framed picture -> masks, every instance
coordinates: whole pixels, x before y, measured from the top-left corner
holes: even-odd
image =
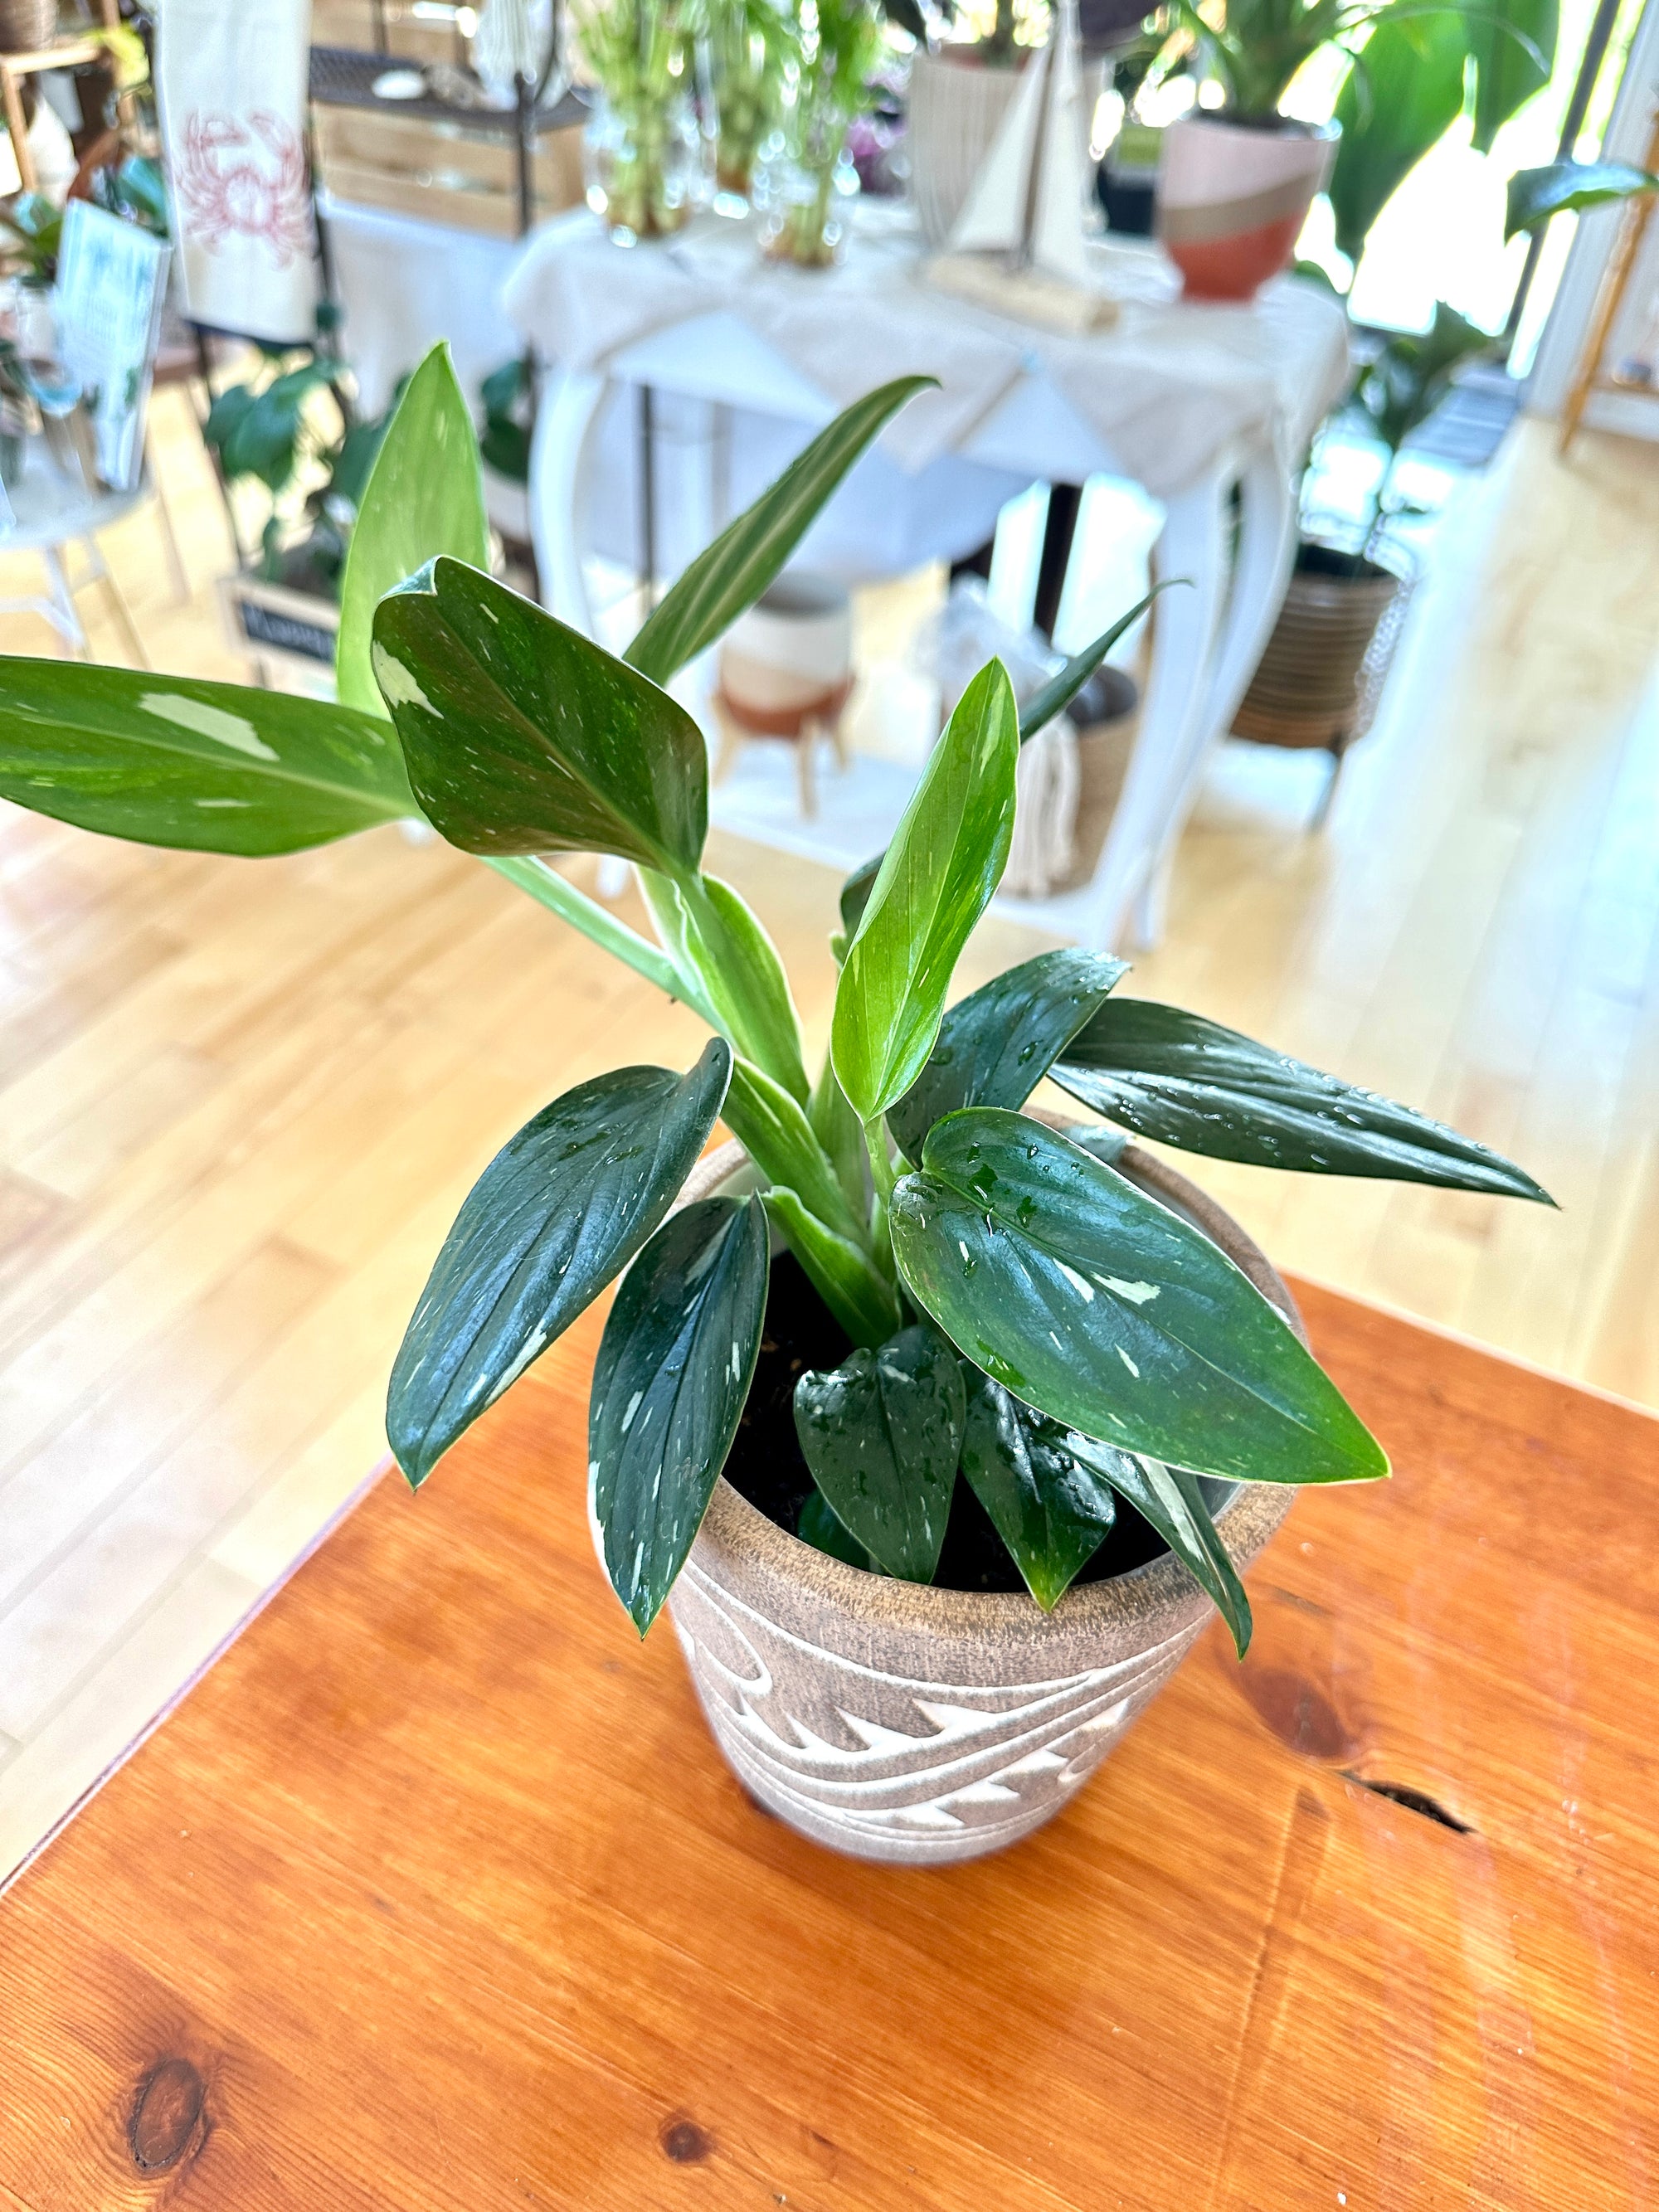
[[[112,490],[134,489],[143,469],[144,426],[170,248],[146,230],[82,201],[71,201],[65,210],[54,304],[59,352],[64,367],[80,385],[83,403],[93,423],[99,477]]]

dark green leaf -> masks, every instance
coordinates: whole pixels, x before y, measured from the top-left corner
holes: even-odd
[[[1336,112],[1340,130],[1328,191],[1336,221],[1335,242],[1343,254],[1358,262],[1371,225],[1404,179],[1462,112],[1468,46],[1464,20],[1450,11],[1394,20],[1385,12],[1363,47],[1363,67],[1350,71],[1339,96]]]
[[[1549,82],[1553,69],[1559,32],[1559,0],[1482,0],[1481,5],[1466,9],[1468,47],[1476,66],[1473,143],[1477,153],[1489,153],[1500,126]]]
[[[153,844],[246,855],[270,855],[309,847],[416,812],[396,741],[384,722],[350,710],[279,692],[23,656],[0,660],[0,796],[87,829]]]
[[[924,1146],[923,1172],[899,1181],[890,1215],[894,1250],[906,1288],[969,1358],[1040,1413],[1117,1446],[1231,1479],[1302,1483],[1371,1479],[1389,1471],[1380,1448],[1280,1316],[1230,1259],[1198,1231],[1055,1132],[1006,1109],[972,1109],[936,1123]]]
[[[855,934],[885,857],[884,852],[865,861],[845,879],[840,896],[840,910],[844,931],[848,942]]]
[[[409,584],[380,600],[374,617],[374,671],[398,732],[423,811],[453,844],[486,855],[577,850],[613,854],[678,875],[695,869],[707,830],[707,749],[690,714],[652,682],[503,586],[457,560],[440,556]]]
[[[793,1189],[818,1218],[849,1241],[860,1241],[861,1229],[830,1159],[817,1139],[805,1110],[773,1079],[740,1057],[735,1060],[724,1109],[725,1121],[770,1183]]]
[[[386,714],[372,665],[374,612],[380,599],[439,556],[447,555],[481,570],[489,565],[489,537],[471,417],[454,374],[446,344],[434,347],[410,380],[378,445],[353,530],[342,589],[337,664],[337,687],[341,701],[368,713]]]
[[[975,1366],[966,1375],[967,1406],[960,1468],[1007,1547],[1036,1601],[1045,1611],[1051,1611],[1109,1532],[1116,1513],[1113,1491],[1096,1473],[1079,1462],[1068,1446],[1069,1431],[1030,1409]]]
[[[1103,1006],[1074,1039],[1052,1072],[1052,1079],[1093,1110],[1141,1136],[1213,1157],[1286,1170],[1382,1177],[1553,1202],[1531,1176],[1501,1156],[1411,1109],[1324,1073],[1189,1012],[1152,1001],[1121,1000]]]
[[[801,1540],[823,1553],[864,1571],[877,1571],[867,1551],[845,1528],[823,1495],[814,1488],[804,1502],[798,1520],[797,1533]]]
[[[802,1060],[799,1020],[782,962],[768,932],[738,893],[718,878],[697,876],[679,885],[653,872],[644,876],[642,887],[659,932],[686,980],[697,987],[737,1051],[784,1085],[804,1107],[811,1094]]]
[[[1161,592],[1176,586],[1191,584],[1188,578],[1171,578],[1160,582],[1139,602],[1076,655],[1027,702],[1019,717],[1019,740],[1024,744],[1064,711],[1122,636],[1146,613]]]
[[[860,1246],[834,1231],[805,1206],[793,1189],[775,1187],[763,1194],[767,1212],[839,1323],[855,1344],[869,1347],[881,1344],[897,1328],[902,1318],[896,1293]]]
[[[1185,1468],[1168,1466],[1155,1459],[1127,1454],[1096,1439],[1073,1434],[1069,1443],[1072,1454],[1109,1481],[1160,1534],[1221,1612],[1232,1634],[1238,1657],[1243,1660],[1250,1641],[1252,1621],[1249,1600],[1206,1503],[1199,1477]]]
[[[866,1126],[902,1097],[920,1073],[936,1039],[951,975],[968,936],[988,904],[1006,866],[1012,835],[1018,743],[1016,704],[1006,669],[994,659],[969,684],[933,754],[884,859],[841,973],[832,1021],[832,1048],[836,1073],[850,1102]]]
[[[1559,213],[1580,210],[1597,205],[1659,191],[1659,177],[1622,162],[1562,162],[1518,171],[1508,181],[1505,240],[1523,230],[1533,229]]]
[[[760,1200],[715,1197],[687,1206],[662,1224],[628,1270],[607,1320],[595,1366],[588,1423],[594,1511],[611,1582],[641,1635],[649,1628],[690,1549],[738,1425],[758,1356],[769,1278],[768,1234]]]
[[[686,568],[636,635],[625,656],[630,664],[663,684],[723,633],[770,586],[842,480],[894,415],[916,392],[938,382],[932,377],[910,376],[886,384],[847,409],[805,448],[772,485]]]
[[[797,1381],[793,1399],[797,1433],[815,1481],[842,1522],[890,1575],[915,1583],[931,1583],[944,1540],[963,1431],[965,1398],[959,1364],[949,1345],[927,1326],[913,1326],[896,1334],[874,1351],[860,1348],[833,1372],[805,1371]]]
[[[505,1146],[474,1186],[444,1243],[399,1350],[392,1376],[387,1413],[387,1437],[406,1477],[416,1487],[459,1437],[568,1325],[641,1248],[661,1221],[698,1155],[721,1107],[731,1063],[729,1047],[714,1039],[686,1076],[649,1066],[622,1069],[574,1087],[535,1116]]]
[[[890,1128],[908,1158],[918,1161],[927,1131],[943,1115],[972,1104],[1017,1108],[1024,1104],[1071,1039],[1092,1016],[1127,969],[1127,962],[1081,950],[1060,950],[1042,954],[1005,973],[951,1008],[943,1017],[935,1046],[915,1083],[888,1115]]]

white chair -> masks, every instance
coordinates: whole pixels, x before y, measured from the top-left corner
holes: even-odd
[[[0,528],[0,555],[34,553],[40,556],[48,586],[46,595],[0,599],[0,613],[36,613],[47,621],[76,653],[88,658],[89,644],[76,602],[78,592],[99,584],[132,660],[143,669],[151,665],[132,612],[97,542],[98,533],[154,501],[161,521],[175,587],[180,603],[189,596],[170,517],[149,471],[130,492],[94,491],[53,460],[40,440],[29,441],[28,464],[20,482],[8,489],[15,520],[11,529]],[[84,570],[72,577],[65,556],[77,547],[85,560]]]

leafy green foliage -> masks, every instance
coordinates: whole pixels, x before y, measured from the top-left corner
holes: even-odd
[[[574,850],[611,853],[680,877],[696,869],[707,830],[707,752],[701,732],[686,712],[648,679],[495,580],[455,560],[441,556],[377,605],[374,623],[374,670],[407,758],[410,780],[428,820],[461,849],[489,855]]]
[[[1473,143],[1477,153],[1489,153],[1501,125],[1551,80],[1559,35],[1559,0],[1487,0],[1487,4],[1468,6],[1464,13],[1468,46],[1475,72]]]
[[[474,1186],[442,1247],[394,1363],[387,1407],[387,1439],[411,1486],[418,1486],[464,1431],[551,1344],[640,1249],[662,1220],[707,1138],[723,1101],[732,1060],[728,1046],[714,1039],[685,1077],[659,1067],[628,1067],[574,1087],[535,1116],[505,1146]]]
[[[83,828],[151,844],[256,857],[292,852],[417,812],[397,746],[384,723],[352,711],[271,691],[139,672],[26,658],[0,659],[0,795]]]
[[[1071,659],[1028,702],[1019,718],[1019,736],[1022,745],[1064,712],[1118,642],[1144,617],[1164,590],[1189,584],[1190,579],[1176,578],[1161,581],[1130,610]]]
[[[479,452],[484,464],[511,482],[526,485],[529,480],[534,395],[530,364],[522,358],[513,358],[483,378],[479,389],[485,412],[484,427],[479,437]]]
[[[372,667],[373,621],[377,602],[441,554],[483,569],[489,566],[489,537],[471,420],[444,343],[434,347],[405,388],[383,434],[377,438],[362,488],[344,487],[358,509],[344,568],[337,659],[337,690],[343,703],[383,716],[387,714]]]
[[[931,1328],[919,1324],[899,1332],[875,1350],[857,1349],[833,1372],[805,1371],[795,1384],[794,1407],[797,1433],[814,1480],[844,1527],[888,1573],[912,1582],[931,1583],[944,1540],[963,1438],[966,1404],[960,1368],[951,1347]]]
[[[842,1087],[866,1127],[901,1097],[921,1073],[935,1041],[954,964],[1001,878],[1012,838],[1018,735],[1013,691],[1000,661],[994,661],[970,683],[936,747],[884,859],[842,970],[832,1023],[832,1057]]]
[[[607,1320],[595,1366],[588,1425],[594,1509],[611,1583],[642,1636],[650,1626],[690,1548],[736,1431],[758,1358],[769,1267],[765,1216],[759,1200],[714,1197],[683,1208],[659,1228],[625,1274]]]
[[[691,563],[642,625],[625,655],[631,665],[663,684],[723,633],[773,582],[839,483],[895,414],[914,394],[937,383],[930,377],[911,375],[880,386],[846,410],[799,454],[776,482]]]
[[[888,1114],[889,1127],[907,1158],[919,1160],[927,1132],[945,1114],[973,1105],[1021,1107],[1075,1035],[1100,1008],[1127,964],[1110,957],[1075,949],[1047,952],[1004,973],[945,1012],[933,1050],[915,1084]]]
[[[936,1124],[924,1145],[922,1172],[900,1180],[890,1211],[894,1253],[908,1291],[969,1358],[1027,1403],[1066,1425],[1137,1452],[1231,1479],[1301,1483],[1373,1479],[1389,1471],[1380,1448],[1279,1315],[1225,1255],[1198,1231],[1055,1132],[1008,1110],[973,1108]]]
[[[960,1468],[1002,1538],[1038,1606],[1050,1613],[1110,1531],[1116,1514],[1112,1486],[1073,1454],[1068,1430],[1031,1410],[981,1370],[970,1365],[966,1373],[967,1403]]]
[[[842,1524],[823,1493],[814,1489],[807,1497],[798,1516],[797,1533],[802,1540],[823,1553],[864,1571],[878,1571],[867,1551]]]
[[[644,878],[643,887],[657,927],[684,977],[695,984],[737,1051],[765,1069],[804,1105],[811,1093],[801,1055],[799,1021],[785,972],[771,938],[748,905],[731,886],[715,877],[692,876],[678,884],[655,875]]]
[[[1233,1636],[1238,1658],[1243,1659],[1250,1640],[1253,1620],[1245,1592],[1206,1501],[1200,1480],[1188,1469],[1169,1466],[1156,1459],[1126,1454],[1095,1439],[1074,1435],[1070,1439],[1071,1449],[1083,1465],[1091,1466],[1140,1512],[1186,1567],[1222,1613]]]
[[[1579,162],[1568,161],[1516,172],[1508,181],[1505,240],[1525,230],[1532,230],[1559,213],[1581,211],[1604,204],[1659,191],[1659,177],[1632,166],[1614,161]]]
[[[814,1215],[843,1238],[856,1243],[864,1228],[837,1176],[834,1164],[818,1140],[807,1114],[792,1095],[763,1072],[739,1056],[735,1061],[725,1109],[726,1121],[758,1167],[775,1184],[793,1189]]]
[[[1103,1005],[1066,1048],[1052,1079],[1091,1109],[1140,1136],[1212,1157],[1289,1170],[1382,1177],[1552,1202],[1535,1181],[1503,1157],[1420,1114],[1309,1066],[1201,1018],[1157,1002],[1122,1000]]]
[[[247,385],[228,387],[215,398],[204,429],[204,440],[216,453],[228,482],[252,475],[274,493],[281,493],[293,479],[298,466],[304,410],[311,394],[330,385],[332,366],[309,355],[261,386]]]
[[[1336,118],[1341,130],[1328,190],[1335,220],[1335,242],[1340,252],[1358,262],[1373,222],[1402,181],[1463,112],[1468,40],[1458,15],[1449,9],[1424,15],[1384,15],[1364,46],[1362,64],[1349,72],[1337,100]]]
[[[896,1290],[875,1263],[866,1246],[839,1235],[812,1213],[793,1188],[774,1188],[763,1194],[767,1212],[843,1330],[857,1344],[869,1348],[880,1344],[897,1328],[902,1318]]]

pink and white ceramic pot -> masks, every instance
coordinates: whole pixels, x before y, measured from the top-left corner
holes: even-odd
[[[1247,301],[1264,282],[1286,267],[1313,200],[1327,180],[1336,148],[1337,125],[1313,126],[1282,119],[1248,124],[1201,112],[1181,118],[1164,131],[1158,195],[1158,236],[1182,275],[1185,295],[1200,300]]]

